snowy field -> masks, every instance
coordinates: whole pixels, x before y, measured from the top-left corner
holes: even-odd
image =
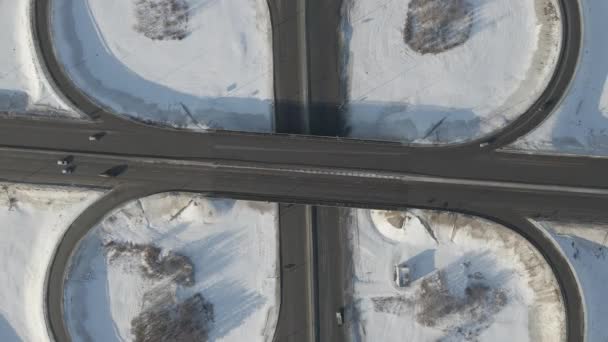
[[[447,144],[468,141],[491,133],[505,126],[527,110],[544,90],[554,71],[561,45],[561,14],[556,0],[346,0],[344,9],[343,40],[345,51],[344,71],[349,101],[345,108],[347,132],[351,137],[400,141],[417,144]]]
[[[608,44],[606,44],[606,34],[608,27],[605,17],[608,12],[608,2],[604,0],[581,0],[584,28],[581,59],[579,63],[577,74],[566,97],[557,110],[546,121],[530,134],[515,142],[510,148],[525,151],[539,151],[551,153],[563,153],[608,156]]]
[[[41,342],[50,341],[45,323],[43,304],[44,285],[47,267],[50,263],[56,245],[65,231],[76,217],[101,194],[97,192],[64,188],[46,187],[0,183],[0,277],[0,342],[27,342],[32,341]]]
[[[196,130],[221,129],[271,132],[273,123],[273,81],[270,13],[265,0],[53,0],[52,25],[58,55],[74,82],[101,105],[115,112],[148,122]]]
[[[274,334],[279,305],[277,218],[277,205],[267,203],[212,199],[190,194],[161,194],[134,201],[108,215],[81,243],[73,258],[67,281],[65,306],[67,325],[74,341],[236,341],[268,341]]]
[[[0,4],[0,41],[2,45],[0,52],[0,113],[12,115],[26,114],[31,115],[45,115],[79,117],[53,90],[47,81],[38,63],[33,44],[29,14],[31,0],[2,0]]]
[[[549,266],[541,255],[525,240],[507,228],[484,220],[454,213],[414,210],[398,212],[355,210],[353,214],[353,227],[349,237],[354,259],[354,289],[355,303],[352,316],[360,322],[352,326],[354,341],[478,341],[505,342],[516,341],[546,342],[565,341],[565,312],[558,284]],[[394,265],[404,266],[409,269],[410,284],[402,288],[396,285]]]
[[[585,301],[587,320],[587,342],[605,342],[608,335],[608,307],[606,303],[606,285],[608,281],[608,227],[603,225],[579,223],[535,222],[552,233],[561,246],[574,268],[580,284],[582,288]]]

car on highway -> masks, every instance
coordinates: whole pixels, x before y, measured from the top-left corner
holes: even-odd
[[[344,323],[344,308],[340,308],[336,313],[336,323],[339,325],[337,326],[342,326]]]
[[[57,161],[57,165],[62,166],[66,166],[70,165],[73,161],[73,156],[67,156],[67,157],[60,159]]]
[[[394,267],[394,278],[396,286],[401,288],[406,287],[410,284],[411,278],[411,270],[409,266],[405,264],[395,264]]]
[[[90,135],[88,139],[90,140],[88,141],[97,141],[103,138],[106,134],[105,132],[97,132],[97,133]]]
[[[65,175],[67,175],[72,174],[75,170],[75,166],[69,166],[67,167],[62,169],[61,173]]]
[[[128,168],[128,166],[126,165],[119,165],[110,168],[106,170],[99,174],[100,177],[111,178],[113,178],[118,176],[125,172]]]
[[[485,148],[496,142],[497,138],[495,137],[493,137],[484,142],[480,143],[479,147],[481,148]]]

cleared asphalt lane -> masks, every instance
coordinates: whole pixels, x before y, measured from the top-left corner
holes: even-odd
[[[314,303],[316,298],[314,284],[314,252],[312,242],[312,223],[310,219],[310,213],[311,207],[306,205],[286,204],[280,204],[279,208],[281,284],[281,305],[277,328],[273,342],[316,341],[317,332],[316,325],[317,317]]]
[[[352,279],[348,277],[347,269],[351,262],[351,257],[348,252],[346,235],[350,227],[348,223],[349,208],[314,206],[313,219],[316,223],[316,233],[317,255],[316,262],[318,273],[317,278],[318,306],[318,321],[319,341],[348,341],[350,325],[350,316],[345,313],[344,318],[345,324],[341,326],[337,323],[336,313],[343,310],[353,300],[347,290]]]
[[[608,178],[604,176],[604,170],[608,169],[608,159],[571,156],[560,156],[521,154],[489,151],[478,151],[474,153],[462,153],[453,151],[421,149],[411,150],[397,144],[370,143],[310,137],[220,133],[210,134],[194,134],[160,130],[105,130],[108,134],[99,141],[88,141],[88,135],[101,131],[86,124],[19,119],[2,119],[0,123],[0,146],[30,148],[89,153],[120,155],[126,157],[142,156],[160,158],[180,159],[185,161],[226,160],[238,162],[255,162],[288,166],[294,168],[302,166],[345,169],[395,172],[467,179],[505,181],[540,184],[554,184],[608,188]]]

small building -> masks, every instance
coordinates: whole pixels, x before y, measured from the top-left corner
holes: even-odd
[[[397,287],[405,287],[409,285],[411,280],[411,271],[409,267],[405,264],[395,264],[394,271],[394,279]]]

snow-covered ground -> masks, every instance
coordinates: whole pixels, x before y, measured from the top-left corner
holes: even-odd
[[[97,192],[85,190],[0,183],[0,289],[0,342],[41,341],[50,341],[45,323],[43,307],[43,293],[46,272],[56,245],[65,231],[76,217],[101,194]]]
[[[534,222],[550,232],[559,243],[573,266],[583,291],[585,301],[587,320],[587,342],[604,342],[608,334],[608,307],[606,303],[606,285],[608,281],[608,226],[604,224],[549,222]]]
[[[1,45],[0,54],[0,113],[12,115],[26,114],[31,115],[52,115],[57,116],[80,117],[53,90],[47,81],[38,63],[33,44],[29,13],[31,0],[5,0],[0,2],[0,41]]]
[[[608,12],[608,2],[604,0],[581,0],[584,27],[583,31],[582,54],[575,78],[564,100],[556,111],[542,124],[528,135],[515,142],[510,148],[527,151],[539,151],[551,153],[566,153],[608,156],[608,44],[606,44],[606,34],[608,27],[605,17]]]
[[[557,282],[549,266],[539,252],[520,236],[505,227],[481,219],[453,213],[416,210],[397,212],[354,210],[349,239],[353,254],[353,287],[355,302],[351,316],[360,323],[352,325],[354,341],[469,341],[565,341],[565,311]],[[411,283],[405,287],[398,287],[394,279],[394,265],[409,267]]]
[[[99,103],[115,112],[145,121],[177,127],[201,130],[212,128],[253,131],[271,131],[273,126],[273,79],[271,33],[269,10],[265,0],[53,0],[52,26],[58,55],[73,81]]]
[[[548,83],[555,68],[561,44],[561,14],[556,0],[346,0],[344,9],[343,38],[345,52],[344,71],[349,101],[345,108],[347,131],[351,137],[394,140],[418,144],[445,144],[462,142],[481,137],[503,127],[518,117],[537,99]],[[432,28],[443,28],[433,33]]]
[[[147,341],[142,336],[165,336],[166,340],[191,341],[208,341],[266,341],[274,334],[279,305],[277,218],[277,206],[269,203],[210,199],[194,194],[171,193],[156,195],[132,202],[110,214],[84,238],[73,258],[66,286],[66,317],[68,329],[75,341]]]

